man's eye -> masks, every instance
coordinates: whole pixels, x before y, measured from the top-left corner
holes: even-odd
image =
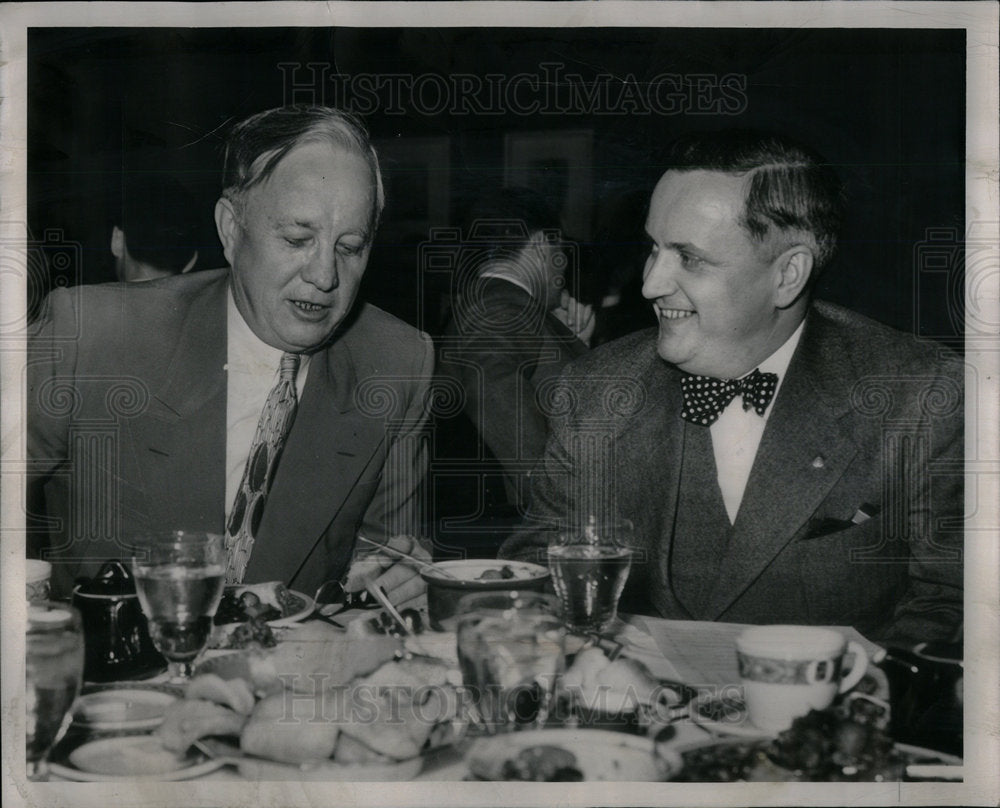
[[[702,258],[683,251],[680,254],[680,259],[683,267],[690,269],[697,269],[703,262]]]
[[[359,245],[352,244],[338,243],[337,249],[340,254],[349,257],[356,256],[362,253],[364,249],[365,244],[357,244]]]
[[[290,246],[296,248],[301,248],[306,246],[310,241],[309,237],[296,238],[292,237],[284,237],[285,242]]]

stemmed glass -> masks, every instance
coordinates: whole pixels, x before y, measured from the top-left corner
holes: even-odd
[[[621,519],[598,520],[591,515],[586,525],[561,536],[559,541],[548,547],[548,562],[554,588],[562,604],[564,619],[568,628],[575,633],[600,635],[611,627],[617,616],[618,602],[624,588],[630,569],[634,544],[633,527],[630,521]]]
[[[150,537],[141,542],[132,561],[133,574],[142,609],[147,618],[150,635],[156,648],[168,661],[168,673],[172,682],[185,682],[191,677],[194,662],[207,643],[212,629],[212,620],[218,607],[224,587],[225,561],[224,541],[221,535],[199,532],[174,531],[168,534]]]
[[[26,751],[27,773],[30,780],[38,781],[47,779],[47,758],[51,749],[62,737],[72,721],[72,706],[81,687],[84,662],[84,641],[80,614],[76,609],[61,603],[39,601],[28,605],[26,640]]]

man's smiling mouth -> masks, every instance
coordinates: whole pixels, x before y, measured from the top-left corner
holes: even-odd
[[[691,310],[687,310],[668,308],[663,307],[659,305],[654,306],[659,317],[669,320],[675,320],[682,319],[693,316],[695,312]]]
[[[329,307],[322,305],[308,302],[308,301],[291,300],[290,302],[296,307],[303,311],[312,312],[320,311]]]

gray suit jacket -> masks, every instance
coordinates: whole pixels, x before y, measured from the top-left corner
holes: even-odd
[[[130,546],[150,531],[179,528],[224,532],[226,425],[226,269],[137,284],[113,284],[57,290],[49,298],[31,339],[27,381],[29,486],[42,494],[44,513],[35,514],[29,534],[29,553],[55,561],[57,586],[64,591],[74,575],[92,572],[98,559],[130,556]],[[417,534],[420,486],[426,470],[425,427],[428,388],[433,364],[433,347],[426,336],[374,307],[359,305],[330,344],[312,356],[304,391],[271,488],[246,577],[248,581],[279,580],[310,594],[320,582],[341,576],[351,556],[357,531],[377,539],[400,532]]]
[[[587,346],[537,300],[517,285],[501,279],[489,278],[473,283],[455,300],[452,319],[439,343],[439,382],[458,386],[464,401],[464,412],[478,430],[488,448],[503,467],[508,503],[526,502],[528,472],[543,454],[547,436],[545,396],[567,363],[587,352]]]
[[[816,303],[809,313],[804,332],[770,415],[718,575],[701,611],[691,612],[692,594],[674,586],[671,557],[683,431],[679,371],[657,357],[654,332],[647,330],[608,344],[568,367],[562,378],[562,412],[554,418],[546,454],[532,477],[532,519],[500,550],[503,557],[535,556],[557,531],[590,513],[628,518],[635,524],[638,555],[622,607],[677,618],[759,623],[846,624],[878,640],[951,638],[962,622],[963,476],[963,365],[955,356],[831,304]],[[862,506],[874,516],[866,521],[853,522]]]

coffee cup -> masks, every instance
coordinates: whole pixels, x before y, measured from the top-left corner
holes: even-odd
[[[26,599],[30,602],[47,601],[50,596],[50,581],[52,570],[52,566],[50,562],[34,559],[27,559],[25,563],[26,593]]]
[[[738,664],[749,719],[756,727],[769,732],[779,732],[790,727],[794,719],[814,709],[821,710],[829,706],[837,695],[848,691],[858,683],[867,669],[868,659],[863,647],[855,641],[848,642],[840,632],[825,628],[782,625],[748,627],[736,640]],[[853,661],[848,672],[844,674],[844,658],[853,654]]]

